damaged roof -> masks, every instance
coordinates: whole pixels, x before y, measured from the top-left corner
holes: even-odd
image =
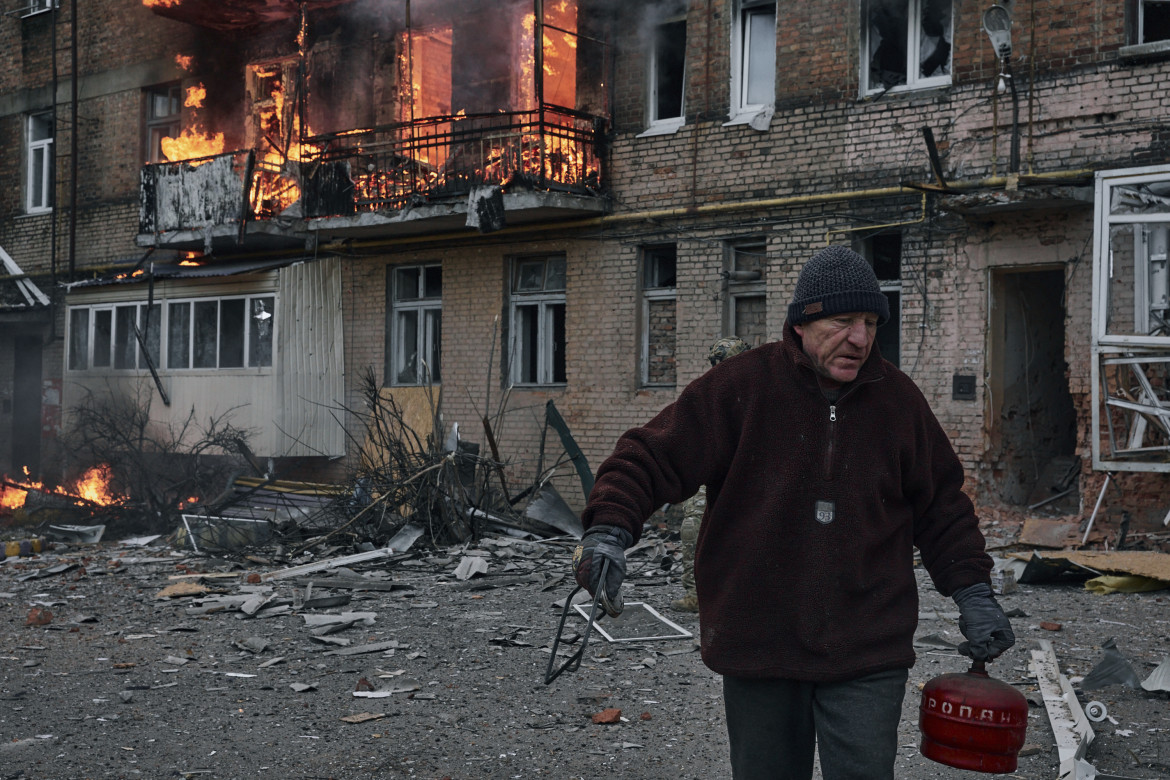
[[[0,246],[0,263],[2,263],[4,276],[0,278],[0,311],[40,310],[49,306],[49,298],[27,276],[8,253]]]
[[[65,285],[68,291],[80,288],[104,286],[118,284],[132,284],[149,281],[152,273],[155,280],[230,276],[271,270],[293,264],[310,258],[297,256],[274,259],[230,262],[204,262],[197,265],[177,263],[154,263],[150,265],[149,272],[137,273],[138,268],[120,272],[115,275],[75,282]]]

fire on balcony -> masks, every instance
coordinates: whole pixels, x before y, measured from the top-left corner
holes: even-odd
[[[301,218],[344,216],[363,211],[396,210],[421,200],[459,196],[482,184],[594,195],[602,188],[600,139],[607,124],[604,23],[578,9],[577,0],[510,0],[456,4],[443,0],[355,0],[350,4],[318,3],[319,19],[301,14],[294,53],[246,65],[245,108],[237,112],[217,111],[217,116],[242,118],[242,128],[206,127],[199,109],[216,101],[216,91],[191,83],[182,135],[163,144],[169,162],[146,167],[143,178],[143,233],[206,229],[208,225],[236,224],[285,216]],[[194,21],[207,4],[199,0],[142,0],[158,13]],[[223,153],[223,132],[244,140],[245,150]],[[225,160],[198,176],[194,171],[211,160]],[[373,101],[357,100],[353,95],[372,95]]]

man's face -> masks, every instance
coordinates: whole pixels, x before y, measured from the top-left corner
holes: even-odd
[[[829,316],[794,326],[795,332],[802,338],[803,350],[811,360],[817,373],[829,381],[832,387],[853,381],[871,351],[876,335],[878,315],[870,312],[853,312]]]

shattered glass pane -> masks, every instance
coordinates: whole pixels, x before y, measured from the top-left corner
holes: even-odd
[[[906,83],[907,37],[907,0],[873,0],[869,6],[868,21],[869,25],[868,36],[870,58],[868,89],[888,88]]]
[[[1157,181],[1137,184],[1110,187],[1110,215],[1145,214],[1163,214],[1170,213],[1170,181]]]
[[[1146,335],[1170,337],[1170,229],[1170,223],[1133,223],[1113,226],[1110,230],[1110,283],[1104,291],[1106,298],[1106,335]]]
[[[949,75],[951,59],[951,0],[923,0],[921,16],[921,33],[919,51],[920,76],[924,78]]]
[[[272,358],[274,322],[274,296],[253,298],[250,301],[250,311],[248,335],[248,363],[250,367],[270,367],[272,363]]]

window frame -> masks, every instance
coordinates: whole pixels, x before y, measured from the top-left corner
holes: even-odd
[[[385,371],[387,380],[385,384],[392,386],[419,386],[441,384],[442,292],[442,264],[437,262],[387,266],[386,344]],[[405,345],[402,341],[405,329],[400,325],[401,315],[415,313],[414,380],[407,381],[400,378],[406,367]],[[405,297],[405,292],[400,289],[400,272],[417,270],[418,274],[413,297]],[[427,271],[439,271],[438,295],[427,295]],[[432,356],[428,362],[425,356]]]
[[[66,364],[68,371],[76,373],[129,373],[149,370],[150,365],[143,354],[133,331],[125,326],[119,310],[135,308],[135,323],[142,332],[156,369],[160,364],[162,349],[162,302],[154,302],[151,316],[153,329],[145,322],[148,306],[147,302],[122,301],[117,302],[69,305]],[[101,314],[109,316],[101,346],[98,342],[99,318]],[[95,353],[100,347],[104,348],[106,363],[97,366]],[[117,365],[128,353],[134,356],[134,366]],[[78,314],[86,314],[83,333],[78,334]],[[80,365],[77,350],[80,345],[82,352]]]
[[[884,0],[866,0],[860,5],[861,13],[859,20],[860,61],[861,69],[859,84],[861,96],[866,97],[892,92],[908,92],[950,86],[953,78],[954,32],[954,19],[955,15],[954,0],[940,0],[949,3],[949,29],[941,38],[951,46],[947,62],[947,73],[937,76],[922,77],[919,73],[921,61],[923,5],[933,0],[904,0],[906,11],[906,50],[903,65],[906,72],[904,83],[888,87],[880,86],[870,86],[872,61],[877,50],[871,51],[870,37],[872,27],[870,9],[878,2],[888,5]]]
[[[565,357],[567,338],[564,325],[567,314],[567,259],[563,253],[512,258],[509,265],[509,352],[509,378],[512,385],[524,387],[563,386],[567,384],[567,367]],[[540,290],[521,289],[520,281],[523,268],[538,262],[542,264]],[[536,355],[530,355],[525,349],[524,339],[528,332],[522,325],[521,308],[537,307],[532,338]],[[556,275],[550,276],[550,262],[559,265],[560,286],[556,287]],[[560,333],[556,332],[558,308],[561,322]],[[535,365],[529,378],[527,367]]]
[[[649,50],[647,73],[647,135],[674,132],[685,125],[686,107],[686,90],[688,85],[686,52],[688,31],[686,14],[683,12],[666,17],[655,24],[653,30],[653,39]],[[682,24],[682,58],[678,66],[681,71],[678,75],[680,93],[678,97],[679,107],[678,115],[673,116],[658,116],[661,85],[661,68],[663,60],[663,41],[666,28]]]
[[[677,387],[677,364],[675,364],[670,381],[651,381],[650,373],[651,361],[650,349],[651,345],[651,308],[657,303],[669,301],[675,303],[674,318],[675,331],[677,334],[677,243],[648,245],[641,248],[639,283],[641,288],[639,381],[641,386],[650,388]],[[668,275],[661,273],[661,268],[652,264],[657,256],[668,250],[673,256],[673,273]],[[671,357],[677,359],[677,339]]]
[[[182,124],[183,92],[179,81],[146,87],[143,91],[144,100],[143,111],[143,134],[144,160],[149,163],[160,163],[168,161],[161,149],[161,139],[167,137],[176,138],[181,134]],[[162,99],[173,103],[176,112],[166,115],[155,115],[156,99]]]
[[[55,118],[52,111],[40,111],[26,115],[25,126],[25,210],[27,214],[46,214],[52,212],[55,200]],[[34,139],[34,129],[38,127],[39,122],[47,126],[47,137]],[[34,182],[38,169],[38,157],[40,161],[40,182]],[[33,197],[39,193],[39,200]]]
[[[736,0],[732,30],[731,82],[729,124],[746,123],[760,113],[775,108],[777,29],[776,31],[777,0]],[[766,13],[767,9],[771,9],[772,22],[771,51],[771,99],[766,102],[748,103],[748,93],[751,83],[752,48],[749,24],[753,17]]]
[[[279,304],[278,297],[274,292],[231,294],[216,296],[189,296],[166,299],[164,335],[166,347],[164,356],[166,370],[180,373],[205,371],[222,372],[232,371],[263,372],[273,370],[276,359],[277,334],[276,311]],[[223,365],[225,340],[223,328],[224,318],[224,302],[231,303],[243,301],[241,332],[239,336],[241,353],[240,365]],[[199,324],[198,320],[199,306],[216,303],[214,322],[215,365],[196,365]],[[255,300],[271,300],[272,308],[263,312],[271,322],[268,326],[271,330],[266,339],[268,346],[268,363],[253,363],[253,332],[255,315],[250,314]],[[175,308],[184,304],[190,305],[185,317],[188,326],[186,332],[186,360],[183,365],[175,365],[172,353],[172,329],[178,325],[172,315]]]
[[[762,298],[764,302],[766,319],[767,299],[765,272],[767,264],[767,241],[765,237],[747,237],[728,242],[725,253],[724,288],[724,302],[721,332],[723,336],[734,336],[742,338],[752,347],[760,345],[751,343],[750,334],[737,332],[737,310],[741,299]],[[737,260],[740,253],[751,253],[758,251],[762,258],[760,263],[759,276],[754,278],[747,278],[740,275],[742,269],[738,268]],[[760,335],[761,343],[767,342],[766,322],[765,332]]]
[[[59,7],[59,0],[26,0],[30,4],[18,10],[19,17],[23,19],[38,15],[55,10]]]

